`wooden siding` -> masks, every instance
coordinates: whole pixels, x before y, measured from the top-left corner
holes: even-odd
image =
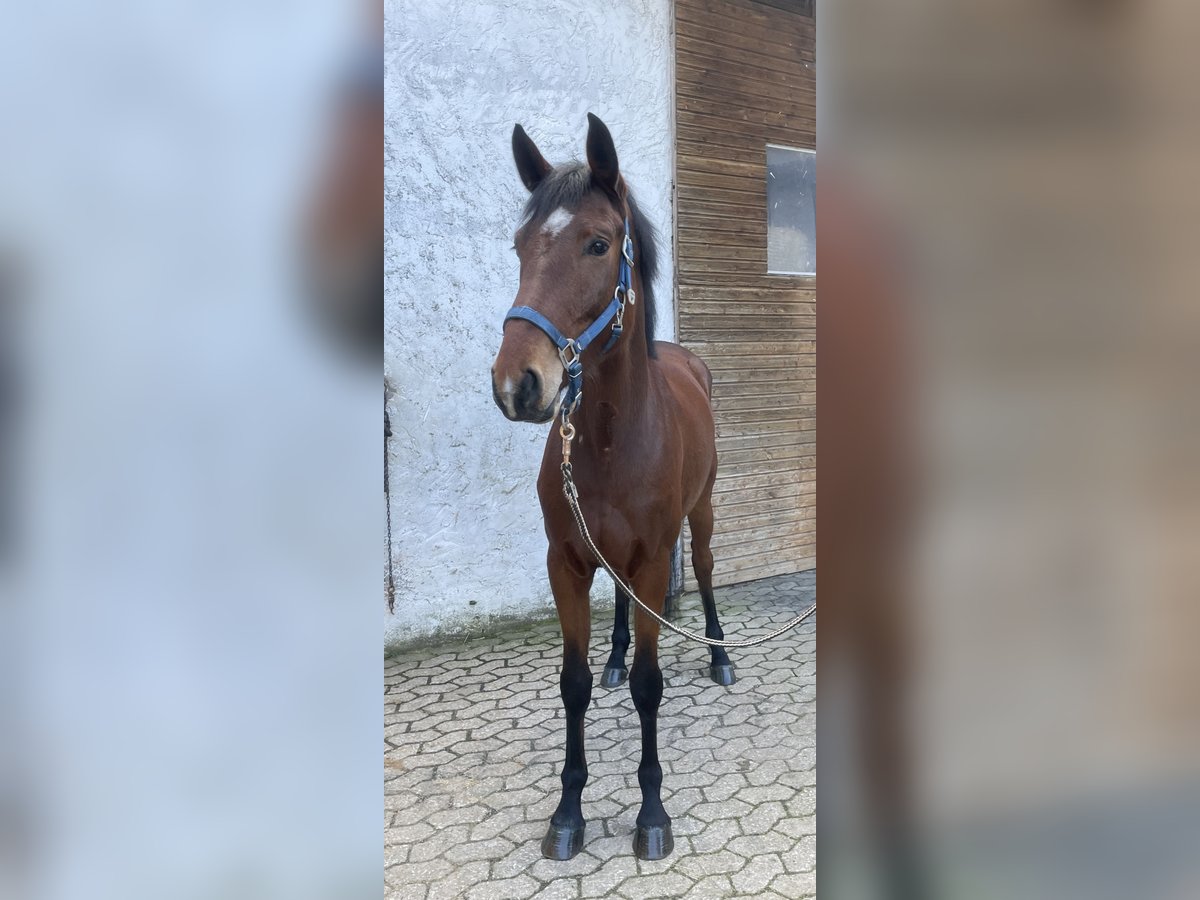
[[[767,275],[766,144],[815,148],[815,32],[811,3],[794,0],[676,0],[676,261],[680,341],[706,361],[713,373],[719,468],[715,489],[714,580],[718,586],[807,569],[815,565],[815,278]],[[685,532],[686,575],[691,585],[690,535]]]

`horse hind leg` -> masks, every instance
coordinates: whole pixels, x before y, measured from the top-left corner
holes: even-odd
[[[628,618],[629,598],[620,587],[615,587],[615,604],[614,625],[612,635],[612,649],[601,678],[601,686],[608,688],[616,687],[628,679],[628,671],[625,661],[626,653],[630,643],[630,635]]]
[[[714,519],[711,501],[711,481],[708,489],[687,518],[691,529],[693,567],[701,595],[706,621],[705,636],[712,639],[723,640],[724,634],[718,619],[712,584],[713,556],[710,548]],[[732,685],[736,680],[734,668],[724,647],[710,647],[711,654],[709,675],[714,682],[723,686]]]

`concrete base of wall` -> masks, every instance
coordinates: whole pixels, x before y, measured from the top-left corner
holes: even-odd
[[[435,647],[498,634],[511,629],[548,621],[556,620],[557,614],[551,606],[547,611],[519,613],[483,613],[446,623],[436,632],[409,637],[398,637],[385,640],[385,658],[392,658],[412,649]],[[614,601],[611,590],[601,597],[594,589],[591,598],[591,606],[593,614],[593,628],[611,629]]]

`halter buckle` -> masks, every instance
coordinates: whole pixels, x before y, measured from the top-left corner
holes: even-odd
[[[573,366],[579,362],[581,354],[575,341],[571,338],[563,347],[559,348],[559,355],[564,368],[570,371]]]
[[[634,264],[634,260],[633,257],[634,247],[632,239],[630,235],[627,232],[624,237],[622,249],[622,254],[631,268]]]

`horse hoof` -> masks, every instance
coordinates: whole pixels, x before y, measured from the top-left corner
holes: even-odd
[[[635,833],[634,842],[634,853],[637,858],[645,860],[656,860],[663,859],[671,853],[674,845],[671,825],[669,821],[665,826],[638,826]]]
[[[542,853],[545,858],[562,861],[569,860],[578,854],[583,845],[585,829],[585,825],[581,824],[577,826],[559,826],[551,824],[542,842]]]
[[[717,684],[723,686],[729,686],[735,683],[736,679],[733,664],[726,664],[727,665],[710,666],[710,678]]]
[[[601,680],[601,685],[606,688],[612,688],[618,686],[627,680],[628,676],[628,669],[624,667],[618,668],[610,667],[606,667],[603,672]]]

